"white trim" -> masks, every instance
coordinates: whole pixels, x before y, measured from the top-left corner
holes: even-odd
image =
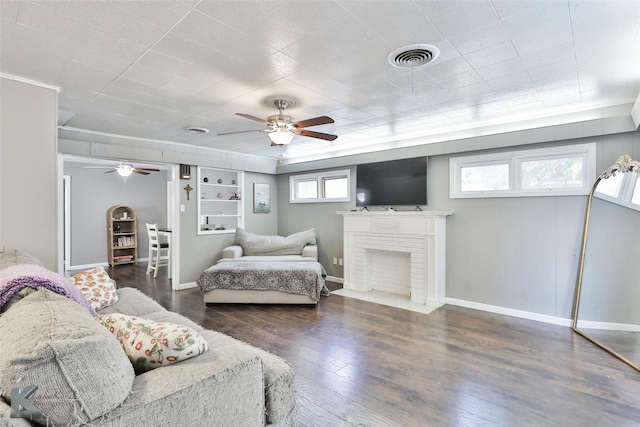
[[[469,301],[450,298],[445,298],[445,302],[451,305],[474,309],[499,314],[526,319],[546,323],[569,327],[572,325],[572,319],[563,318],[536,313],[512,309]]]
[[[343,284],[344,284],[344,279],[340,277],[332,276],[328,276],[324,279],[327,281]]]
[[[10,80],[32,85],[40,87],[47,89],[55,90],[56,92],[60,93],[62,89],[61,87],[48,84],[18,76],[13,75],[0,72],[0,78],[4,78]]]
[[[640,325],[635,324],[612,323],[608,322],[590,321],[579,321],[578,330],[586,329],[607,330],[612,331],[635,332],[640,332]]]
[[[64,264],[63,271],[70,270],[71,256],[71,234],[70,227],[71,229],[70,206],[70,194],[71,176],[67,175],[63,175],[63,196],[64,212],[63,219],[64,223],[63,227],[64,233],[64,242],[63,246],[64,250],[64,256],[63,260]]]
[[[350,169],[341,169],[339,170],[332,170],[323,172],[302,174],[298,175],[291,175],[289,178],[289,203],[320,203],[343,202],[350,202],[350,190],[351,186]],[[322,181],[328,178],[338,179],[339,178],[347,177],[347,197],[343,198],[324,198]],[[299,199],[296,192],[297,189],[296,182],[316,182],[317,197],[313,198]]]
[[[591,184],[597,176],[595,172],[596,158],[596,142],[583,144],[541,148],[536,149],[504,152],[460,157],[450,157],[449,162],[449,168],[450,198],[480,198],[513,197],[563,196],[574,195],[589,195]],[[534,160],[546,160],[581,156],[584,160],[583,167],[583,180],[582,187],[560,188],[522,189],[521,168],[523,162]],[[509,168],[509,190],[466,191],[464,193],[461,189],[461,177],[462,169],[466,167],[493,165],[507,164]]]
[[[82,271],[95,268],[99,266],[103,266],[107,267],[109,265],[108,262],[99,262],[101,263],[97,263],[78,265],[73,265],[69,266],[67,272],[78,270],[82,270]]]
[[[122,135],[89,130],[67,126],[59,125],[57,129],[84,134],[108,137],[114,139],[127,140],[160,144],[164,144],[177,147],[183,147],[188,150],[192,150],[196,148],[200,150],[210,151],[214,153],[225,153],[233,155],[239,155],[239,153],[234,151],[215,148],[199,145],[197,147],[192,144],[171,141],[140,137]],[[261,159],[274,160],[274,158],[252,154],[246,154],[242,153],[242,157]],[[63,137],[60,139],[68,139]]]
[[[189,282],[185,283],[179,284],[173,288],[175,289],[173,290],[182,290],[187,289],[194,288],[198,286],[196,282]]]

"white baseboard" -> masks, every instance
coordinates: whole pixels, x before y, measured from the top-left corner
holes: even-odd
[[[102,265],[106,267],[110,264],[106,261],[104,262],[95,263],[89,264],[77,265],[73,265],[68,268],[67,271],[82,270],[86,270],[94,268]],[[137,261],[139,263],[148,262],[149,258],[147,257],[145,258],[138,258]],[[161,260],[168,259],[168,257],[166,256],[161,256],[160,258]]]
[[[175,288],[174,290],[181,290],[193,288],[197,287],[197,283],[195,282],[188,282],[186,283],[178,284]]]
[[[327,276],[325,279],[325,280],[337,283],[344,284],[344,279],[340,277],[332,276]]]
[[[85,270],[87,270],[95,268],[99,266],[103,266],[106,267],[109,265],[108,262],[102,262],[100,263],[87,264],[81,265],[77,265],[69,266],[69,267],[66,271]]]
[[[562,326],[571,327],[572,323],[571,319],[557,317],[530,312],[512,309],[468,301],[450,298],[445,298],[445,302],[451,305],[474,309],[499,314],[531,320],[558,325]]]
[[[579,321],[578,329],[586,329],[603,330],[625,332],[640,332],[640,325],[603,322],[589,321]]]

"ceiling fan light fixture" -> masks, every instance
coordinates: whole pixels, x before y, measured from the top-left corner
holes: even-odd
[[[268,136],[273,143],[279,145],[285,145],[291,142],[294,136],[294,134],[286,130],[282,129],[277,129],[268,133]]]
[[[122,165],[118,165],[116,171],[119,175],[123,177],[127,177],[131,175],[134,171],[134,167],[128,164],[120,164]]]

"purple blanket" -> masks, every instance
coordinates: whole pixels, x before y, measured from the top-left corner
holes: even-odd
[[[19,264],[0,270],[0,308],[6,304],[13,295],[24,288],[28,287],[35,289],[46,289],[76,301],[84,307],[95,317],[96,313],[82,293],[73,283],[66,278],[39,265],[27,264]]]

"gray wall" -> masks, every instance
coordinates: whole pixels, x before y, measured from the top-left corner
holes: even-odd
[[[133,174],[125,179],[114,173],[103,173],[108,169],[88,169],[84,166],[97,166],[94,164],[66,161],[64,165],[64,174],[70,176],[71,202],[70,208],[71,236],[71,266],[84,266],[107,262],[107,248],[106,213],[109,207],[116,205],[124,205],[132,207],[136,211],[138,238],[138,258],[148,258],[148,240],[145,222],[156,223],[160,226],[167,226],[167,190],[168,172],[164,170],[147,175]]]
[[[192,166],[191,180],[180,180],[180,204],[185,205],[185,212],[180,213],[180,272],[179,283],[183,284],[196,281],[202,271],[214,264],[220,259],[222,250],[233,243],[235,234],[197,235],[197,196],[195,190],[191,192],[189,201],[183,188],[189,184],[191,188],[197,189],[197,175],[195,166]],[[244,200],[244,227],[247,231],[263,234],[278,234],[278,207],[276,203],[278,192],[274,175],[246,172],[244,178],[242,196]],[[253,183],[266,183],[271,184],[271,196],[272,204],[270,213],[253,213]]]
[[[57,91],[0,77],[0,244],[5,251],[19,249],[30,253],[39,258],[46,267],[55,271],[59,270],[58,248],[59,212],[57,208],[58,185],[57,174]]]
[[[571,318],[581,238],[587,196],[575,196],[471,199],[449,199],[449,155],[434,155],[429,157],[428,172],[428,210],[451,210],[455,212],[447,221],[447,298],[519,310],[563,318]],[[355,202],[341,203],[288,204],[288,175],[278,175],[279,193],[279,230],[282,235],[312,227],[317,228],[322,262],[330,275],[342,277],[342,269],[332,264],[332,257],[343,257],[342,221],[335,211],[355,209]],[[639,155],[640,133],[634,132],[621,134],[563,141],[567,144],[597,142],[597,174],[626,153],[637,159]],[[421,155],[420,147],[412,153],[407,153],[407,157]],[[352,191],[355,187],[355,173],[352,169]],[[385,160],[385,153],[379,153],[378,160]],[[365,161],[373,160],[369,154]]]
[[[289,199],[290,188],[289,183],[290,174],[277,176],[279,193],[278,202],[279,209],[278,228],[279,234],[286,235],[312,228],[316,231],[319,261],[325,268],[328,275],[343,278],[343,266],[333,264],[333,258],[343,258],[343,250],[342,246],[343,238],[342,216],[335,212],[355,209],[355,202],[300,203],[290,204]],[[355,167],[350,167],[351,173],[351,184],[350,195],[355,194]]]

